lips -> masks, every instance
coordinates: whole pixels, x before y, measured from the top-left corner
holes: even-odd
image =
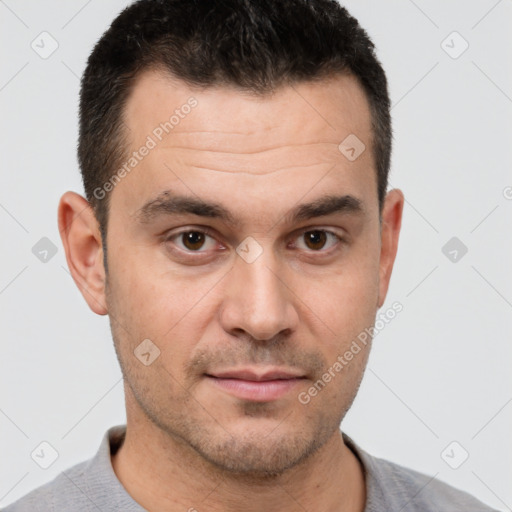
[[[243,370],[232,370],[216,372],[211,372],[210,376],[218,378],[227,378],[258,382],[274,380],[286,380],[288,379],[304,377],[304,375],[299,373],[285,370],[274,369],[260,370],[261,371],[247,369]]]
[[[285,396],[307,377],[303,374],[292,370],[271,368],[272,369],[252,369],[242,369],[221,371],[217,371],[205,374],[206,377],[211,383],[225,392],[239,399],[246,400],[263,402],[276,400]]]

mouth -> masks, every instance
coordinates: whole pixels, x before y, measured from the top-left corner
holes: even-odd
[[[212,384],[235,397],[240,399],[259,402],[266,402],[276,400],[283,397],[290,392],[307,378],[304,374],[284,369],[269,368],[265,369],[254,369],[247,369],[231,370],[208,373],[204,375]]]

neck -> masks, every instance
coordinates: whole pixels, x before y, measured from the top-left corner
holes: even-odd
[[[363,512],[366,498],[364,476],[360,463],[354,454],[344,443],[340,431],[335,432],[326,444],[304,462],[278,476],[256,479],[233,474],[213,466],[202,458],[186,444],[170,437],[151,422],[128,424],[124,442],[112,459],[113,470],[132,498],[149,511],[155,510],[169,512],[188,510],[205,512],[245,510],[249,512],[265,510],[269,512],[315,510],[328,512]]]

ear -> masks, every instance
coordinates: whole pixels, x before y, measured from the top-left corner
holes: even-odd
[[[379,280],[379,286],[378,309],[382,306],[385,300],[397,251],[404,203],[404,194],[398,189],[392,189],[386,196],[382,216],[381,241]]]
[[[105,271],[103,263],[103,252],[99,225],[92,208],[88,201],[79,194],[68,191],[60,199],[58,210],[58,224],[62,242],[65,250],[66,258],[70,272],[75,282],[92,311],[100,315],[108,314],[105,298]]]

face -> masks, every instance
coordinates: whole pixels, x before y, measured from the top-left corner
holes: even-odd
[[[370,344],[365,345],[341,371],[331,370],[362,331],[374,324],[376,312],[384,301],[396,249],[401,208],[398,196],[388,196],[382,235],[379,219],[375,165],[371,151],[370,111],[364,94],[354,77],[341,76],[318,83],[284,87],[271,96],[258,97],[225,88],[192,89],[155,71],[141,75],[128,101],[125,114],[131,156],[137,153],[111,191],[107,242],[109,271],[104,296],[132,415],[147,418],[173,439],[192,448],[214,466],[245,474],[279,474],[313,454],[333,436],[355,397],[366,365]],[[352,133],[367,147],[363,152],[341,152],[337,145]]]

